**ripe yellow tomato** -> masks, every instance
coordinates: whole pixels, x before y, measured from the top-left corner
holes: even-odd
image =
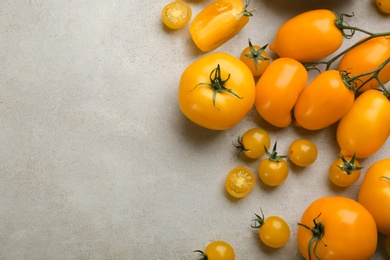
[[[387,14],[390,14],[390,0],[376,0],[376,3],[379,9],[383,12]]]
[[[192,13],[192,10],[189,5],[181,0],[175,0],[164,7],[162,11],[162,20],[163,22],[168,28],[173,29],[177,29],[181,28],[186,25],[189,21],[191,17]]]
[[[289,57],[297,60],[301,62],[308,62],[324,58],[339,49],[343,42],[343,35],[340,29],[336,25],[335,20],[340,18],[332,11],[324,9],[319,9],[317,10],[313,10],[302,13],[286,21],[278,30],[273,41],[270,45],[270,50],[276,52],[281,57]]]
[[[270,63],[270,59],[268,54],[265,50],[268,45],[265,45],[262,47],[256,45],[252,45],[251,41],[249,39],[249,46],[245,48],[242,52],[240,56],[240,60],[246,64],[251,71],[254,76],[258,76],[262,75],[265,70],[269,65]]]
[[[291,143],[288,150],[288,156],[289,158],[295,165],[303,167],[309,166],[311,164],[317,159],[318,154],[318,150],[315,144],[309,140],[305,139],[298,139]]]
[[[181,77],[179,86],[178,99],[181,110],[186,117],[195,123],[206,128],[216,130],[222,130],[230,128],[240,122],[248,113],[252,108],[254,104],[255,94],[255,84],[253,76],[247,66],[238,59],[229,54],[223,53],[213,53],[200,58],[185,69]]]
[[[269,186],[278,186],[282,184],[286,179],[288,175],[289,169],[288,165],[284,159],[287,156],[281,156],[277,155],[276,147],[278,142],[275,142],[273,149],[271,153],[266,151],[268,158],[262,160],[258,167],[258,173],[259,177],[263,183]]]
[[[311,203],[304,212],[300,221],[297,234],[298,244],[299,249],[302,255],[306,259],[369,259],[374,255],[377,245],[377,230],[375,222],[372,216],[368,210],[356,201],[346,197],[334,196],[329,196],[320,198]]]
[[[386,235],[390,236],[390,166],[390,158],[386,158],[378,161],[371,165],[368,169],[365,174],[359,190],[358,197],[358,201],[371,213],[374,218],[379,232]]]
[[[214,260],[234,260],[235,258],[235,253],[233,247],[228,243],[224,241],[219,240],[211,242],[207,245],[205,251],[197,250],[193,251],[200,253],[203,258],[203,259]]]
[[[348,72],[355,76],[372,71],[378,68],[384,61],[390,57],[390,36],[384,36],[382,37],[376,37],[366,41],[358,45],[350,50],[345,54],[341,58],[338,66],[338,70],[343,70]],[[361,92],[372,88],[376,88],[380,86],[380,85],[376,79],[372,79],[362,86],[362,83],[368,81],[372,74],[360,77],[359,80],[355,81],[356,86],[355,87],[360,89],[357,91]],[[382,83],[384,84],[390,80],[390,63],[388,63],[381,71],[378,75]]]
[[[308,73],[304,66],[299,62],[290,58],[278,58],[271,63],[259,79],[256,85],[256,92],[255,107],[262,118],[274,126],[282,128],[289,126],[292,120],[291,117],[291,111],[300,93],[305,86],[308,80]]]
[[[196,45],[201,51],[206,52],[214,50],[235,36],[249,21],[249,16],[252,16],[251,11],[246,10],[249,1],[246,1],[245,6],[242,0],[216,0],[203,9],[194,19],[191,23],[190,28],[190,33],[193,40]]]
[[[252,189],[254,187],[255,181],[254,175],[251,170],[243,166],[238,166],[236,167],[230,171],[226,179],[225,186],[226,189],[228,193],[232,196],[236,198],[242,198],[249,194],[249,193]]]
[[[329,168],[328,173],[329,178],[331,182],[335,185],[339,187],[346,187],[351,185],[356,182],[359,178],[361,174],[361,170],[360,163],[356,160],[354,156],[348,157],[341,156],[332,163]]]
[[[265,148],[269,150],[270,144],[270,137],[268,133],[268,132],[263,129],[259,128],[253,128],[246,131],[241,138],[238,138],[238,143],[240,144],[236,145],[236,147],[239,151],[244,153],[248,158],[255,159],[259,158],[265,154]]]
[[[294,107],[295,124],[309,130],[319,130],[327,127],[337,122],[351,107],[355,99],[352,87],[347,86],[344,82],[345,78],[349,76],[336,70],[328,70],[321,73],[312,80],[303,90],[300,94]]]
[[[375,153],[381,148],[388,138],[390,131],[390,101],[380,91],[371,89],[364,92],[357,98],[350,109],[341,119],[337,127],[337,141],[341,149],[340,154],[347,156],[353,156],[356,152],[356,158],[365,158]]]

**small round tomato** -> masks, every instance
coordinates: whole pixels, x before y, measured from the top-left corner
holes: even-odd
[[[323,9],[319,9],[317,10],[313,10],[302,13],[288,20],[278,29],[274,40],[270,45],[270,50],[275,52],[281,57],[287,57],[295,59],[301,62],[308,62],[321,59],[335,52],[343,44],[343,35],[340,29],[337,27],[336,20],[340,23],[341,17],[329,10]]]
[[[355,158],[355,156],[349,157],[345,157],[340,154],[340,157],[334,161],[332,163],[329,168],[328,173],[329,178],[331,182],[337,186],[342,187],[346,187],[351,185],[356,182],[359,178],[361,174],[361,169],[360,164]]]
[[[232,196],[236,198],[242,198],[249,194],[249,193],[252,189],[253,188],[255,183],[255,179],[254,175],[251,170],[243,166],[237,166],[229,172],[225,182],[225,187],[228,193]]]
[[[390,0],[376,0],[376,3],[378,7],[381,11],[385,13],[390,14]]]
[[[371,213],[375,220],[379,232],[385,235],[390,235],[390,165],[390,158],[386,158],[376,162],[369,167],[365,174],[359,190],[358,197],[358,201]]]
[[[352,75],[355,76],[370,72],[378,68],[384,61],[390,57],[390,36],[385,36],[381,37],[376,37],[368,40],[362,39],[363,42],[345,53],[340,60],[338,66],[338,70],[342,71],[346,71]],[[370,74],[361,77],[353,83],[356,85],[354,87],[358,89],[359,93],[372,88],[376,88],[380,86],[379,82],[375,79],[368,80],[373,76]],[[377,74],[383,84],[390,81],[390,62]],[[363,82],[365,86],[362,86]]]
[[[384,243],[385,247],[385,250],[388,256],[390,256],[390,236],[387,236],[385,239]]]
[[[342,72],[335,70],[328,70],[321,73],[317,76],[303,89],[298,98],[294,107],[294,115],[297,125],[309,130],[319,130],[327,127],[337,122],[349,109],[352,105],[355,99],[355,97],[352,86],[349,86],[345,83],[347,79],[348,75]]]
[[[228,243],[224,241],[214,241],[210,243],[209,243],[204,251],[204,252],[200,250],[196,250],[193,252],[197,252],[201,254],[203,260],[234,260],[235,258],[235,253],[233,247]]]
[[[258,232],[260,239],[263,243],[269,247],[274,248],[279,248],[285,245],[288,241],[290,237],[290,230],[289,226],[284,219],[278,216],[272,216],[265,218],[263,213],[261,209],[262,216],[255,214],[256,218],[255,220],[254,218],[255,224],[251,226],[254,228],[259,228]]]
[[[296,165],[298,166],[305,167],[313,163],[317,158],[318,154],[318,150],[315,144],[309,140],[305,139],[298,139],[291,143],[288,150],[288,156],[291,161]]]
[[[258,167],[258,174],[263,183],[269,186],[278,186],[282,184],[287,178],[289,170],[288,166],[286,162],[283,158],[287,156],[278,156],[276,150],[276,146],[277,144],[276,141],[273,147],[272,153],[268,152],[265,148],[268,158],[261,161]]]
[[[308,80],[308,73],[304,66],[299,62],[290,58],[278,58],[271,63],[259,79],[256,85],[256,90],[255,107],[262,118],[274,126],[284,128],[291,124],[291,111],[300,93],[304,88]]]
[[[177,29],[181,28],[186,25],[189,21],[191,17],[192,13],[192,11],[189,5],[181,0],[177,0],[170,3],[165,6],[164,7],[162,11],[162,20],[163,22],[168,28],[173,29]]]
[[[317,199],[309,205],[302,215],[297,234],[298,244],[299,249],[302,255],[306,259],[370,259],[375,253],[377,245],[377,230],[375,222],[369,211],[355,200],[346,197],[336,196],[329,196]]]
[[[270,146],[270,137],[268,133],[268,132],[263,129],[259,128],[253,128],[246,131],[241,138],[238,138],[238,145],[235,145],[236,147],[239,151],[239,153],[243,152],[247,157],[253,159],[257,159],[264,155],[265,153],[264,146],[268,150]]]
[[[265,70],[269,65],[270,63],[270,59],[268,54],[265,50],[268,45],[265,45],[262,47],[255,45],[253,46],[250,40],[249,41],[249,46],[245,48],[242,52],[240,56],[240,60],[246,64],[251,71],[253,75],[254,76],[258,76],[262,75]]]
[[[216,130],[222,130],[227,129],[235,125],[243,119],[253,107],[255,98],[255,82],[252,74],[246,65],[234,56],[226,53],[212,53],[201,58],[194,62],[185,69],[181,77],[179,86],[178,99],[181,110],[186,117],[195,123],[206,128]]]
[[[356,152],[356,158],[365,158],[375,153],[381,148],[388,138],[390,131],[390,102],[382,92],[372,89],[364,92],[357,98],[348,112],[340,120],[337,127],[337,141],[341,149],[340,153],[344,156],[353,156]]]

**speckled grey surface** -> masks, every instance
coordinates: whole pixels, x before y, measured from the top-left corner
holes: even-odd
[[[226,131],[218,132],[202,129],[188,121],[181,113],[177,104],[177,87],[181,73],[187,65],[204,54],[198,51],[192,42],[187,26],[177,31],[166,30],[160,20],[161,9],[169,1],[123,1],[1,0],[0,8],[0,188],[0,259],[133,259],[142,260],[165,259],[199,259],[193,250],[202,249],[212,240],[226,240],[234,247],[237,260],[273,259],[301,259],[296,242],[296,225],[305,207],[315,198],[326,195],[339,195],[356,198],[359,183],[346,189],[336,189],[330,185],[327,176],[327,167],[337,156],[338,150],[335,138],[335,126],[322,131],[309,132],[293,127],[278,130],[264,122],[254,109],[240,124]],[[277,141],[282,154],[294,139],[301,137],[312,139],[319,146],[319,159],[305,170],[292,166],[287,182],[275,189],[267,188],[258,181],[252,192],[242,200],[232,200],[225,193],[224,180],[230,169],[238,165],[245,165],[255,171],[259,162],[237,158],[232,142],[247,129],[258,125],[269,131],[272,139]],[[336,11],[355,14],[349,23],[376,32],[390,30],[390,17],[379,14],[371,0],[252,0],[251,5],[256,11],[249,24],[233,39],[218,49],[238,56],[250,37],[255,44],[270,43],[278,26],[287,19],[303,11],[318,8],[330,8]],[[277,250],[268,249],[259,242],[256,231],[250,227],[253,215],[261,206],[266,215],[281,215],[291,226],[291,239],[285,247]],[[390,154],[388,141],[377,154],[360,162],[366,167]],[[210,1],[187,0],[196,15]],[[375,259],[384,259],[383,248],[380,244]],[[357,34],[353,40],[345,40],[343,47],[350,45],[362,35]]]

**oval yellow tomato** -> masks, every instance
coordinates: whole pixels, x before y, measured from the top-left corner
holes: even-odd
[[[320,9],[316,10],[313,10],[302,13],[286,21],[278,30],[273,41],[270,45],[270,50],[276,52],[281,57],[288,57],[293,58],[301,62],[309,62],[323,58],[335,52],[343,44],[343,35],[340,29],[336,25],[335,21],[339,18],[334,12],[324,9]]]
[[[388,138],[390,131],[390,101],[380,91],[371,89],[364,92],[357,98],[350,109],[341,119],[337,127],[337,141],[341,149],[340,154],[347,156],[352,156],[356,153],[356,158],[365,158],[375,153],[381,148]]]
[[[348,72],[355,76],[372,71],[378,68],[384,61],[390,57],[390,36],[384,36],[382,37],[375,37],[360,44],[350,50],[342,56],[338,65],[338,70],[343,70]],[[368,79],[373,75],[367,75],[359,78],[355,83],[355,87],[360,92],[373,88],[376,88],[380,86],[379,82],[375,79]],[[390,62],[381,71],[378,75],[382,83],[384,84],[390,80]],[[362,83],[368,80],[369,81],[362,86]]]
[[[188,4],[180,0],[176,0],[168,4],[163,8],[162,13],[162,20],[163,22],[168,28],[173,29],[177,29],[181,28],[186,25],[189,21],[191,17],[192,13],[192,10]]]
[[[356,201],[349,198],[336,196],[329,196],[320,198],[311,203],[302,216],[297,233],[298,245],[300,252],[305,259],[369,259],[374,255],[377,245],[377,230],[375,222],[368,210]]]
[[[308,73],[304,66],[299,62],[290,58],[278,58],[271,63],[257,82],[256,87],[256,93],[255,106],[261,117],[274,126],[282,128],[291,124],[291,111],[300,93],[305,86],[308,80]]]
[[[251,12],[246,10],[249,1],[246,1],[245,6],[242,0],[217,0],[206,7],[195,17],[190,26],[190,33],[193,40],[196,45],[201,51],[206,52],[214,50],[235,36],[249,21],[249,16],[251,16]]]
[[[390,235],[390,166],[390,158],[386,158],[376,162],[370,166],[367,170],[365,174],[359,190],[358,196],[358,200],[372,215],[375,220],[377,227],[379,232],[385,235]]]
[[[309,130],[319,130],[327,127],[335,123],[342,118],[351,107],[355,99],[355,96],[353,92],[344,82],[344,74],[336,70],[328,70],[321,73],[312,80],[303,90],[300,94],[294,107],[295,124]]]
[[[199,59],[187,67],[184,71],[181,77],[179,86],[178,99],[181,110],[188,119],[201,126],[209,129],[218,130],[222,130],[227,129],[235,125],[243,119],[252,108],[254,104],[255,94],[255,85],[253,75],[246,65],[236,58],[229,54],[223,53],[212,53]]]

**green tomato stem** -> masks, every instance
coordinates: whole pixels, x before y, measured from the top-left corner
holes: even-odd
[[[318,260],[322,259],[318,256],[316,249],[317,249],[318,242],[320,241],[324,244],[325,248],[327,246],[323,241],[322,239],[325,233],[325,228],[322,222],[318,222],[318,224],[316,220],[321,214],[321,212],[317,217],[313,219],[314,227],[310,227],[304,224],[300,223],[298,223],[298,226],[301,226],[311,231],[313,235],[308,244],[308,254],[309,260],[311,260],[311,250],[314,242],[313,253]]]

